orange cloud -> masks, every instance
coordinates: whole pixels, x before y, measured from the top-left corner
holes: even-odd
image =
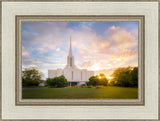
[[[102,43],[100,44],[102,48],[108,47],[110,44],[108,41],[102,41],[104,42],[100,42]]]
[[[82,50],[79,50],[78,53],[82,54],[86,53]]]

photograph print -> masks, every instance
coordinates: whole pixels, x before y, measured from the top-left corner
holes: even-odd
[[[25,99],[138,99],[138,22],[22,22],[22,98]]]

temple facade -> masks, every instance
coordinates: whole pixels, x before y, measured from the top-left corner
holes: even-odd
[[[87,84],[85,83],[88,82],[90,77],[93,76],[94,76],[94,71],[89,71],[86,69],[81,69],[77,68],[74,62],[74,57],[72,53],[72,49],[71,36],[70,38],[70,42],[69,55],[67,57],[67,63],[64,69],[48,70],[48,78],[53,78],[59,76],[64,75],[67,80],[68,81],[70,86],[79,86],[83,84]]]

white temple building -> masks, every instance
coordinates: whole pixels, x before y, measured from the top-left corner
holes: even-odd
[[[87,84],[85,83],[88,82],[90,77],[93,76],[94,76],[94,71],[89,71],[86,69],[81,69],[77,68],[74,62],[74,57],[72,53],[72,49],[71,36],[70,38],[70,42],[69,55],[67,57],[67,64],[64,69],[48,70],[48,78],[53,78],[59,76],[64,75],[67,80],[68,81],[70,86],[79,86],[83,84]]]

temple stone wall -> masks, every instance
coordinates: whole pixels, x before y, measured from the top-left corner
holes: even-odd
[[[55,78],[53,77],[64,75],[68,82],[88,82],[90,77],[93,76],[94,76],[94,72],[92,71],[88,71],[84,69],[85,70],[77,69],[67,69],[61,70],[63,69],[59,69],[55,70],[48,70],[48,78]]]

